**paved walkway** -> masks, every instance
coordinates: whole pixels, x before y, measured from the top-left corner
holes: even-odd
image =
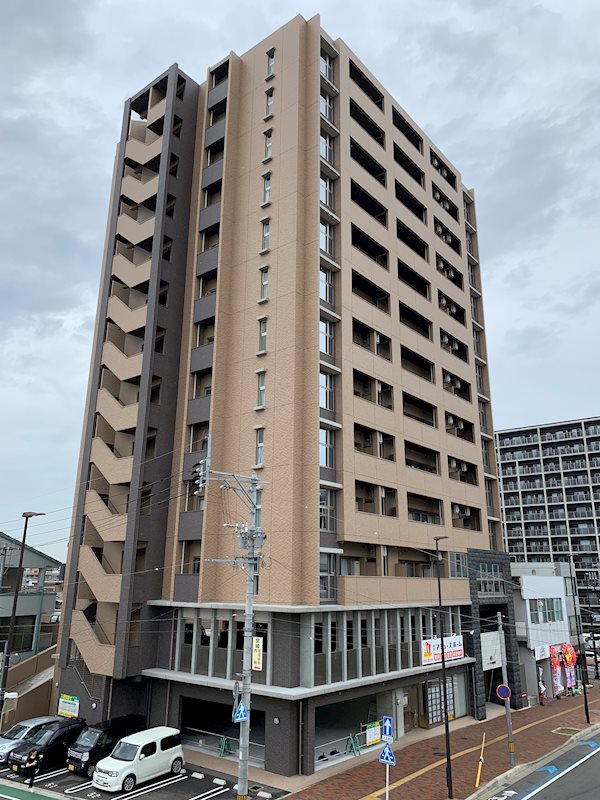
[[[473,793],[483,732],[486,732],[485,761],[482,776],[482,785],[509,769],[505,717],[498,717],[455,730],[450,725],[451,735],[453,785],[455,800],[463,800]],[[393,745],[397,763],[396,767],[390,769],[390,800],[405,800],[408,796],[425,800],[443,800],[447,799],[445,748],[443,730],[441,735],[419,741],[403,747],[399,741]],[[569,736],[554,732],[559,727],[582,729],[587,728],[582,697],[568,697],[549,704],[512,713],[517,765],[535,760],[567,742]],[[324,780],[293,795],[293,800],[377,800],[385,796],[385,767],[378,763],[375,755],[373,760]],[[600,722],[600,682],[589,691],[591,726]]]

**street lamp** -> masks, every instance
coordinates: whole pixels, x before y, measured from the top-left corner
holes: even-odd
[[[23,563],[26,544],[27,531],[29,519],[33,517],[45,515],[44,512],[29,512],[23,512],[22,516],[25,520],[24,525],[23,537],[21,545],[16,580],[12,609],[7,639],[5,645],[2,666],[2,670],[0,676],[0,727],[1,725],[10,659],[13,647],[17,610],[18,599],[22,581]]]
[[[437,569],[438,603],[438,614],[440,627],[441,647],[442,687],[442,693],[444,712],[445,742],[446,756],[446,780],[448,796],[449,800],[453,800],[452,771],[451,758],[450,737],[447,695],[446,672],[446,666],[444,644],[444,627],[442,607],[441,568],[441,563],[442,557],[439,548],[439,542],[448,538],[448,536],[435,536],[434,539],[436,549]]]
[[[575,577],[573,553],[568,553],[570,569],[570,574],[575,614],[576,630],[578,642],[578,659],[581,669],[583,691],[585,715],[587,724],[590,725],[590,714],[587,693],[587,683],[588,679],[587,662],[582,643],[582,634],[581,617],[579,607],[579,601]]]

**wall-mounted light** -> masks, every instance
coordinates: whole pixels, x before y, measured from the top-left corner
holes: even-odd
[[[273,724],[275,725],[279,725],[280,723],[280,718],[278,717],[274,717],[273,720]]]

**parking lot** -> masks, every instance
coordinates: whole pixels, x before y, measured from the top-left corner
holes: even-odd
[[[76,800],[130,800],[144,795],[144,800],[217,800],[233,800],[238,796],[234,786],[235,781],[229,777],[194,771],[193,767],[184,769],[178,776],[167,775],[154,781],[138,785],[129,793],[117,792],[110,794],[94,789],[91,779],[69,772],[66,767],[41,773],[34,781],[34,787],[42,793],[46,790],[63,794]],[[249,795],[255,797],[266,797],[281,798],[284,792],[266,787],[251,784]],[[26,779],[5,768],[0,770],[0,779],[19,785],[25,784]]]

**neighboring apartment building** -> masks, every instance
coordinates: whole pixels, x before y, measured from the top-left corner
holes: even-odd
[[[514,562],[569,562],[571,553],[584,625],[589,622],[591,612],[600,613],[598,582],[600,507],[600,417],[498,431],[496,441],[500,471],[501,500],[504,514],[503,530],[506,549]]]
[[[231,722],[231,691],[241,670],[244,576],[225,561],[237,553],[237,540],[224,523],[245,520],[245,513],[213,482],[202,497],[194,495],[193,466],[206,455],[209,435],[213,469],[257,473],[265,480],[259,517],[267,536],[256,596],[256,635],[264,639],[264,668],[254,673],[252,757],[273,773],[307,773],[344,748],[349,732],[364,736],[366,724],[388,712],[396,717],[396,733],[442,722],[439,662],[430,663],[431,641],[438,633],[434,535],[444,536],[442,588],[447,631],[455,646],[449,670],[451,713],[485,715],[485,694],[477,687],[479,615],[513,608],[504,591],[510,569],[499,553],[489,565],[485,554],[501,545],[474,197],[457,170],[341,41],[330,39],[318,20],[297,17],[240,57],[231,52],[197,84],[175,65],[127,101],[116,158],[66,584],[63,635],[57,677],[62,692],[80,697],[82,715],[91,720],[128,710],[148,712],[150,721],[178,725],[197,748],[236,734]],[[471,615],[471,584],[482,601],[475,619]],[[475,567],[470,570],[466,552],[473,547]]]

